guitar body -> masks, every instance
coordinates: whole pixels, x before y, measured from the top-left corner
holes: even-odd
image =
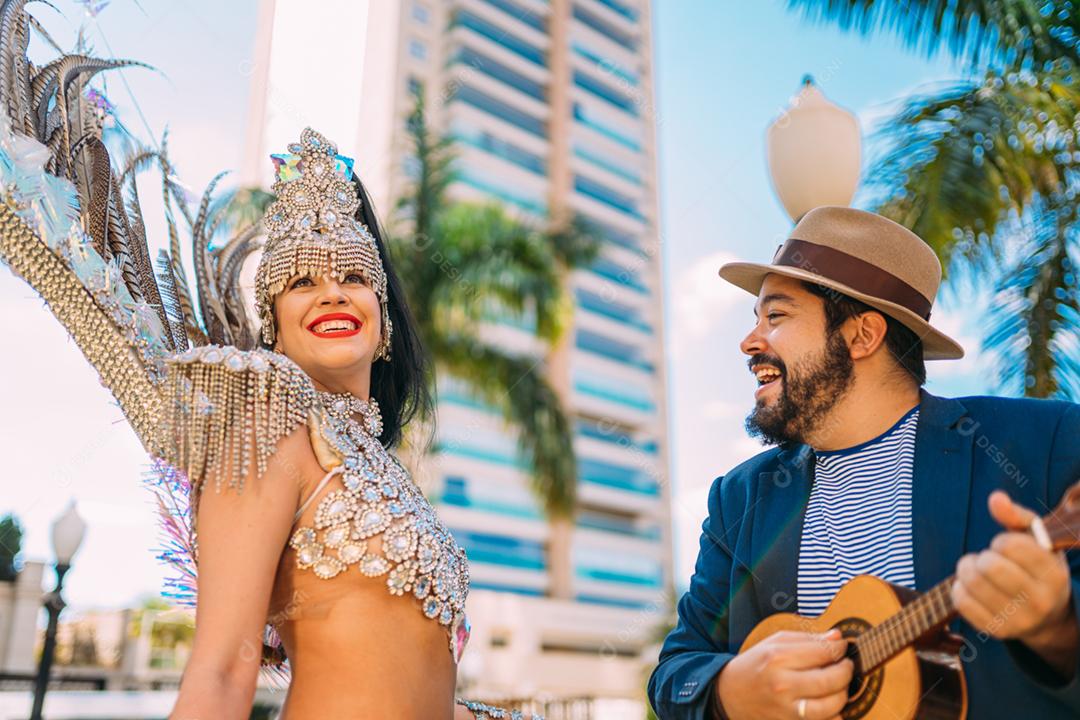
[[[865,677],[854,677],[850,693],[850,699],[840,715],[846,720],[902,720],[923,719],[964,720],[967,710],[966,686],[959,658],[960,639],[943,630],[904,650]],[[741,646],[743,652],[779,631],[824,633],[834,628],[839,629],[845,638],[853,639],[891,617],[917,596],[915,592],[868,575],[856,577],[844,585],[820,617],[808,618],[790,613],[773,614],[757,625]]]

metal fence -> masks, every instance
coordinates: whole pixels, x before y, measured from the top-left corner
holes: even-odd
[[[107,679],[105,675],[97,676],[69,676],[53,674],[50,678],[48,689],[53,690],[76,691],[102,691],[106,689]],[[27,673],[0,673],[0,691],[34,691],[36,675]]]

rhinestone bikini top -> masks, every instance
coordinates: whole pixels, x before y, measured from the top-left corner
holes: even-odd
[[[318,502],[312,526],[299,526],[288,543],[296,552],[297,566],[329,581],[342,573],[355,571],[372,578],[384,577],[389,593],[400,596],[412,594],[424,615],[446,627],[454,660],[459,661],[470,632],[464,609],[470,579],[465,553],[438,519],[434,509],[399,462],[378,441],[382,426],[377,403],[346,395],[319,393],[313,411],[317,420],[317,432],[343,463],[334,469],[338,486]]]

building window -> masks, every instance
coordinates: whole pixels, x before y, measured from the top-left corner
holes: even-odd
[[[632,22],[636,22],[638,18],[638,13],[636,9],[617,0],[596,0],[596,2],[609,8]]]
[[[455,20],[455,24],[465,27],[531,62],[543,67],[547,67],[547,57],[544,51],[520,39],[480,17],[466,11],[459,11]]]
[[[637,74],[625,68],[621,67],[613,61],[608,59],[575,41],[570,44],[575,53],[587,60],[605,73],[609,73],[621,79],[630,85],[637,86],[639,83],[639,78]]]
[[[635,309],[627,305],[608,299],[584,289],[579,288],[574,291],[579,306],[583,309],[638,329],[651,334],[652,330],[651,326],[640,317],[640,313]]]
[[[631,344],[622,342],[598,333],[579,328],[576,332],[576,347],[581,350],[595,354],[607,359],[641,369],[647,372],[653,372],[654,366],[649,362],[641,358],[639,349]]]
[[[637,52],[637,43],[636,38],[618,29],[595,14],[575,3],[572,13],[573,17],[588,27],[623,47],[631,52]]]
[[[547,138],[547,128],[545,122],[475,89],[466,85],[458,88],[454,96],[454,100],[460,100],[538,137]]]
[[[455,133],[455,137],[461,142],[501,158],[513,164],[542,176],[546,176],[547,168],[546,161],[541,157],[512,143],[494,136],[490,133],[468,130],[460,130]]]
[[[593,272],[602,277],[637,291],[643,294],[648,294],[649,289],[642,281],[638,272],[614,262],[605,257],[601,256],[594,261],[590,268]]]
[[[633,99],[607,84],[592,77],[585,73],[574,69],[573,76],[574,84],[633,116],[638,116],[638,109]]]
[[[547,96],[544,85],[533,80],[505,65],[485,55],[467,47],[462,47],[458,52],[456,58],[457,62],[479,71],[541,102],[546,102]]]
[[[633,199],[602,184],[580,175],[574,175],[574,187],[576,191],[636,219],[644,219],[639,211],[636,203]]]
[[[582,125],[633,151],[641,152],[642,147],[638,139],[629,136],[624,132],[614,128],[609,124],[593,116],[581,103],[575,102],[573,106],[573,113],[575,120]]]
[[[426,44],[418,39],[411,38],[408,45],[410,55],[414,58],[422,61],[427,59],[428,50]]]
[[[651,477],[648,473],[636,468],[619,465],[589,458],[578,458],[579,480],[647,495],[659,495],[659,485],[656,478]]]
[[[634,171],[623,166],[617,161],[613,160],[594,150],[575,143],[573,151],[574,155],[585,160],[591,164],[636,185],[642,185],[643,182],[640,173]]]
[[[488,4],[498,8],[508,15],[525,24],[541,32],[546,33],[547,31],[546,23],[544,18],[532,12],[531,10],[516,3],[511,0],[485,0]]]
[[[414,2],[412,5],[412,16],[415,21],[426,26],[430,19],[430,11],[425,5],[419,2]]]
[[[517,569],[543,571],[547,566],[545,547],[539,542],[502,535],[458,530],[453,532],[455,538],[465,550],[471,563],[488,563]]]

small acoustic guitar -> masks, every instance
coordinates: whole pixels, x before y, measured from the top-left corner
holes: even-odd
[[[951,586],[956,576],[950,576],[923,594],[865,574],[846,582],[820,617],[809,618],[789,613],[773,614],[759,623],[743,643],[741,653],[779,631],[823,633],[836,628],[848,642],[847,656],[854,662],[854,674],[849,690],[849,701],[840,714],[846,720],[889,720],[934,719],[963,720],[967,712],[966,686],[960,659],[964,639],[947,631],[946,624],[957,615],[951,600]],[[1033,523],[1029,531],[1043,547],[1061,550],[1080,548],[1080,483],[1072,488],[1053,513]]]

